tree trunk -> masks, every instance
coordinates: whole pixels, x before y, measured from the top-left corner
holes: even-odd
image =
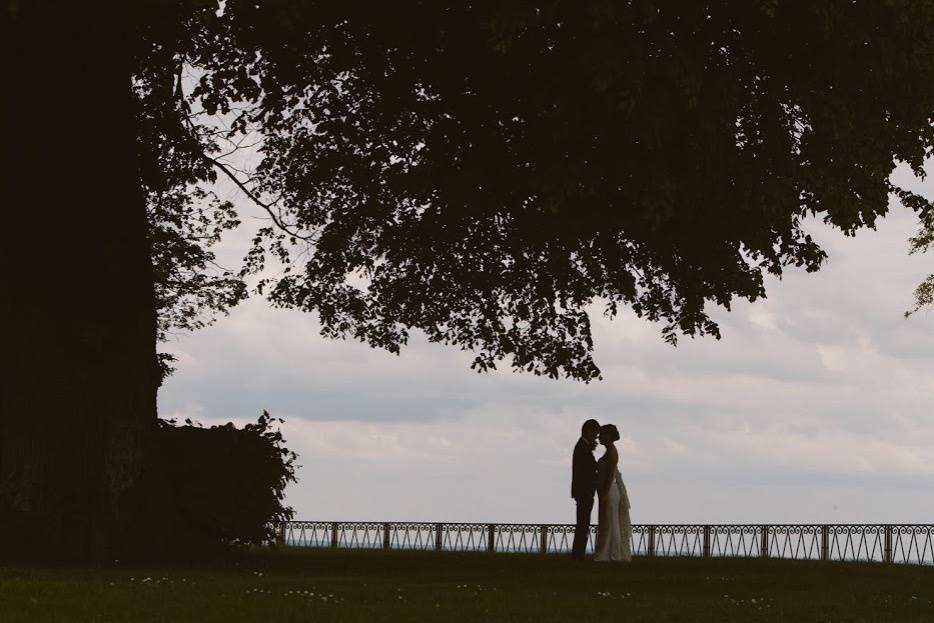
[[[128,13],[133,3],[28,1],[2,0],[4,85],[3,90],[3,176],[0,257],[0,329],[2,336],[0,371],[0,557],[87,559],[120,556],[124,545],[121,500],[139,478],[147,437],[156,422],[156,321],[144,199],[138,183],[131,88],[133,28]]]

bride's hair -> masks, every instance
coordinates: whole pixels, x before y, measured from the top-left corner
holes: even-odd
[[[605,439],[611,441],[616,441],[620,439],[620,435],[615,425],[609,424],[601,426],[599,435],[601,440]]]

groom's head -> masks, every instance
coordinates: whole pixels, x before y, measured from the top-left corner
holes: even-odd
[[[582,424],[581,434],[584,439],[590,442],[595,442],[600,431],[600,423],[593,419],[588,419]]]

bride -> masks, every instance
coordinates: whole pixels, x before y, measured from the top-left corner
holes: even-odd
[[[600,428],[599,441],[607,449],[597,463],[597,490],[599,498],[599,521],[595,556],[594,561],[631,561],[632,531],[629,511],[630,507],[628,496],[618,468],[618,451],[613,443],[621,438],[615,425],[607,424]]]

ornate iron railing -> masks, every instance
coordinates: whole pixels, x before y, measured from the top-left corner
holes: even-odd
[[[934,565],[934,524],[663,524],[665,525],[633,525],[633,553],[638,556],[755,557],[812,560],[868,561]],[[541,553],[570,553],[575,531],[575,525],[400,522],[353,522],[291,521],[278,525],[278,543],[293,546],[316,547]],[[588,536],[588,551],[593,551],[597,526],[591,526]]]

